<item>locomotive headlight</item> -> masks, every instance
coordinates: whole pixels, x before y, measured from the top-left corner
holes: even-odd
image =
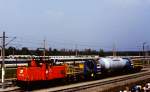
[[[23,70],[20,70],[20,73],[23,73]]]
[[[92,73],[91,76],[92,77],[95,75]]]
[[[134,67],[134,65],[135,64],[131,63],[131,66]]]

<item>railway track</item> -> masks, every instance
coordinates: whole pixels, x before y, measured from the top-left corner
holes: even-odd
[[[87,89],[92,88],[99,86],[101,86],[114,83],[123,81],[137,78],[145,76],[150,76],[150,71],[148,71],[146,72],[133,74],[127,75],[124,77],[120,76],[118,77],[110,78],[102,80],[93,81],[89,82],[79,83],[71,85],[59,87],[53,88],[42,90],[34,91],[37,92],[42,92],[40,91],[49,92],[70,92],[79,91]]]
[[[98,86],[109,84],[118,82],[122,81],[136,78],[145,76],[146,75],[150,75],[150,72],[146,73],[137,75],[133,75],[122,78],[121,78],[114,80],[109,80],[101,82],[99,82],[92,84],[82,85],[75,87],[65,89],[57,90],[55,91],[59,91],[63,92],[61,91],[66,92],[72,92],[86,89]]]
[[[84,82],[72,84],[63,86],[56,87],[50,88],[46,88],[42,89],[32,90],[34,92],[68,92],[81,91],[87,89],[93,88],[95,87],[99,87],[105,85],[114,83],[123,81],[133,79],[140,77],[146,76],[150,76],[150,70],[149,70],[147,71],[146,71],[138,73],[128,75],[124,75],[110,78],[102,79],[88,82]],[[17,87],[18,88],[14,88],[16,89],[10,91],[10,90],[8,91],[4,91],[7,92],[21,92],[25,91],[21,89]],[[8,84],[9,86],[9,83]]]

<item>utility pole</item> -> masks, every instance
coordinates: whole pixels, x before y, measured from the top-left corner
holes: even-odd
[[[1,54],[1,60],[2,58],[2,46],[0,46]],[[1,42],[0,44],[2,44],[2,39]],[[1,67],[2,69],[2,65],[1,63]],[[0,38],[2,38],[1,36]]]
[[[45,38],[44,40],[44,46],[43,50],[44,49],[43,51],[44,61],[45,59],[46,52],[45,48],[46,44],[45,46]]]
[[[141,46],[137,46],[138,52],[139,52],[139,56],[141,56]]]
[[[5,36],[5,32],[3,32],[3,36],[1,37],[0,38],[2,38],[2,87],[4,90],[5,86],[5,38],[9,38]]]
[[[2,63],[1,68],[2,66],[2,72],[1,76],[2,80],[2,87],[4,90],[5,86],[5,46],[7,45],[16,38],[17,37],[15,37],[7,43],[5,43],[5,38],[9,38],[5,36],[5,32],[3,32],[3,36],[1,37],[0,38],[2,38],[2,46],[0,46],[2,50],[1,55],[2,53]]]
[[[1,50],[1,59],[2,57],[2,47],[0,48]],[[2,67],[2,66],[1,65],[1,67]]]
[[[75,46],[75,53],[76,57],[78,54],[77,47],[78,49],[77,43]]]
[[[147,45],[146,48],[145,57],[148,58],[149,56],[149,45]],[[148,65],[149,65],[149,60],[148,59],[146,60]]]
[[[147,45],[146,48],[145,56],[148,57],[149,55],[149,45]]]
[[[145,55],[145,46],[146,42],[143,42],[142,47],[143,45],[143,56],[144,58],[143,63],[146,64]]]
[[[142,46],[143,44],[143,55],[145,59],[145,46],[146,42],[143,42]]]
[[[113,56],[116,57],[116,45],[114,43],[113,48]]]

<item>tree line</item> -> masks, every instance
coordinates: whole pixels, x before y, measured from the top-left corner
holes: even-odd
[[[89,48],[90,49],[78,50],[66,49],[62,48],[64,49],[59,49],[53,48],[55,49],[50,48],[47,50],[46,48],[45,53],[45,55],[49,56],[50,55],[77,55],[75,54],[84,55],[94,55],[103,54],[104,51],[101,49],[100,48],[100,52],[95,50],[93,50]],[[11,55],[37,55],[42,56],[43,54],[43,52],[44,50],[40,48],[38,48],[35,50],[29,50],[29,48],[25,47],[20,48],[22,49],[17,49],[14,47],[9,47],[5,49],[5,54],[6,56]]]
[[[113,52],[111,51],[105,51],[102,49],[99,50],[99,51],[88,48],[88,49],[81,50],[77,50],[67,49],[63,48],[63,49],[50,48],[47,50],[46,48],[45,53],[45,55],[49,56],[52,55],[66,55],[64,56],[69,55],[77,55],[75,54],[80,55],[92,55],[107,56],[112,56],[113,54]],[[5,54],[6,56],[11,55],[35,55],[42,56],[43,54],[43,49],[38,48],[35,50],[30,50],[30,49],[26,47],[22,47],[21,49],[18,49],[14,47],[9,47],[5,49]],[[141,51],[118,51],[116,52],[118,56],[136,56],[143,55],[143,52]]]

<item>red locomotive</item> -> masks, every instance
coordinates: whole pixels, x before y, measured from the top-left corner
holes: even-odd
[[[18,67],[17,70],[17,81],[18,83],[16,84],[23,84],[21,85],[29,84],[34,82],[37,83],[35,82],[45,81],[57,79],[61,79],[66,77],[66,66],[64,65],[51,66],[47,64],[44,62],[40,65],[37,64],[35,60],[32,60],[29,67],[23,66],[25,67]]]

